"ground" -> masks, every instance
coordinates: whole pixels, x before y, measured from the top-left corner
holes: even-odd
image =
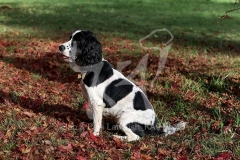
[[[177,13],[171,12],[179,7],[180,3],[172,1],[161,6],[173,9],[169,11],[156,11],[157,16],[150,16],[153,10],[159,9],[155,1],[146,1],[146,6],[139,12],[142,1],[124,2],[118,2],[114,3],[93,1],[76,2],[70,5],[62,1],[56,4],[56,8],[47,3],[8,1],[0,3],[1,8],[0,15],[1,23],[0,48],[0,68],[1,72],[0,83],[0,159],[110,159],[176,159],[180,160],[191,159],[240,159],[240,82],[239,33],[238,29],[240,16],[235,13],[217,24],[212,23],[218,14],[225,13],[223,7],[229,5],[219,0],[219,10],[212,12],[207,11],[213,6],[202,5],[193,7],[190,2],[185,6],[187,11],[180,8]],[[85,114],[85,100],[83,99],[77,74],[71,68],[68,63],[64,62],[58,52],[58,46],[67,40],[72,31],[80,27],[88,28],[96,34],[102,44],[104,56],[117,69],[118,62],[131,61],[122,71],[126,77],[135,72],[134,82],[140,86],[145,86],[147,95],[152,103],[157,114],[160,126],[167,123],[172,124],[182,121],[188,122],[187,128],[167,137],[159,136],[147,136],[136,142],[129,143],[112,137],[115,129],[108,126],[105,121],[105,126],[99,137],[92,136],[92,123]],[[152,86],[151,83],[156,74],[160,55],[159,51],[141,48],[138,40],[160,26],[155,20],[162,21],[161,27],[169,29],[174,36],[173,44],[169,52],[165,66]],[[148,54],[146,72],[135,69],[141,59]],[[151,46],[159,45],[159,41],[153,38],[144,43]],[[77,16],[81,14],[83,18],[79,22],[73,15]],[[166,40],[168,36],[164,34],[158,38]],[[145,80],[141,77],[145,72]],[[200,15],[199,21],[194,20]],[[67,20],[73,23],[68,25]],[[70,8],[72,12],[67,12]],[[93,17],[98,15],[98,19]],[[107,23],[104,18],[109,20]],[[187,17],[185,12],[189,13]],[[66,15],[62,15],[63,11]]]

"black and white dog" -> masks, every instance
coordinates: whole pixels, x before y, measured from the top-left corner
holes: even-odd
[[[65,61],[72,63],[78,64],[82,77],[82,91],[84,96],[87,100],[92,110],[94,128],[93,134],[98,137],[102,124],[102,116],[114,116],[117,120],[119,127],[127,136],[115,136],[121,139],[125,139],[128,141],[134,141],[148,133],[162,134],[162,133],[166,132],[166,128],[158,129],[156,126],[156,116],[153,107],[146,96],[143,91],[119,72],[112,68],[111,64],[102,58],[102,48],[100,43],[92,32],[85,30],[76,30],[70,37],[69,41],[59,46],[60,53],[64,56]],[[180,129],[171,127],[171,129],[175,131]]]

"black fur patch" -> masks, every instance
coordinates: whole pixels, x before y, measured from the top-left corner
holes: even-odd
[[[106,105],[106,108],[111,108],[113,106],[120,100],[127,96],[133,89],[133,85],[128,81],[124,79],[119,79],[112,81],[106,88],[105,92],[103,96],[103,100]]]
[[[87,66],[96,64],[102,61],[102,48],[100,43],[92,32],[84,30],[75,34],[73,37],[73,41],[76,41],[77,45],[76,59],[76,62],[79,62],[81,66]]]
[[[156,117],[153,125],[145,125],[135,122],[134,122],[127,124],[127,127],[131,129],[133,133],[134,133],[141,137],[145,136],[146,134],[155,135],[160,135],[164,133],[163,128],[157,128],[157,120]]]
[[[151,104],[147,98],[142,92],[138,91],[139,92],[136,92],[133,103],[134,106],[133,106],[135,110],[141,110],[152,109],[152,105]]]
[[[89,87],[91,86],[94,79],[94,72],[89,72],[89,74],[88,72],[83,80],[83,83]]]
[[[139,123],[134,122],[132,123],[127,124],[127,127],[132,130],[132,132],[136,134],[141,137],[145,136],[145,129],[144,125],[139,124]]]
[[[96,66],[91,69],[93,71],[88,72],[85,77],[83,81],[88,87],[92,86],[96,86],[101,83],[102,83],[113,75],[113,70],[111,65],[106,61],[102,61],[101,63],[96,65]]]

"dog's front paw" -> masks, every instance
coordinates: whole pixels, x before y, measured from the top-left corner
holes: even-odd
[[[93,135],[95,136],[99,136],[99,132],[95,132],[94,130]]]

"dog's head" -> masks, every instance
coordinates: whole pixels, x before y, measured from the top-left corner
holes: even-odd
[[[74,32],[73,32],[71,36],[69,41],[62,44],[59,47],[60,54],[62,54],[65,61],[70,62],[74,62],[74,61],[80,64],[80,66],[87,66],[96,64],[102,61],[102,48],[100,43],[97,39],[95,35],[91,32],[86,30],[78,30]]]

